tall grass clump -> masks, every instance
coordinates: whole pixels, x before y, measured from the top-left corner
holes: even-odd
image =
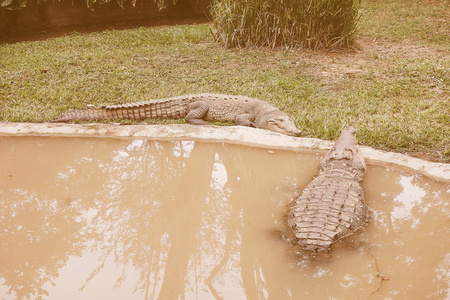
[[[275,48],[280,47],[290,48],[301,47],[313,49],[322,48],[345,48],[350,47],[354,44],[356,32],[356,25],[358,21],[360,0],[214,0],[211,12],[214,22],[216,33],[216,39],[227,47],[246,47],[250,46]]]

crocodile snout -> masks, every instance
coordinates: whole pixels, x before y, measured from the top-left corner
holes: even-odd
[[[301,130],[300,130],[296,128],[295,130],[288,131],[287,134],[291,136],[299,137],[301,134]]]

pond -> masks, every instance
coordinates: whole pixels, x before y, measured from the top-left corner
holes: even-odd
[[[289,204],[315,176],[321,154],[266,149],[228,144],[185,141],[156,141],[144,139],[119,139],[40,137],[0,137],[0,266],[0,299],[40,298],[49,299],[348,299],[446,299],[449,295],[450,264],[449,221],[450,184],[390,167],[371,164],[362,183],[366,202],[371,211],[371,218],[367,226],[356,234],[334,245],[329,256],[323,259],[304,259],[283,237],[288,230],[284,215]]]

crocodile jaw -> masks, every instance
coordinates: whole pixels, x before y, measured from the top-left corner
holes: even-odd
[[[286,116],[276,116],[278,117],[271,118],[267,120],[267,129],[271,130],[272,131],[281,133],[292,136],[300,136],[301,132],[296,126],[294,122],[290,117]]]

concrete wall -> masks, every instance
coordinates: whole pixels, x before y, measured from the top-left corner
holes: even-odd
[[[39,3],[35,0],[29,2],[25,8],[14,10],[0,9],[0,36],[5,36],[21,32],[44,30],[48,28],[67,26],[77,26],[97,24],[146,20],[154,18],[180,17],[184,18],[205,16],[209,13],[210,0],[178,0],[175,6],[170,0],[168,7],[159,11],[157,4],[152,0],[138,0],[137,4],[133,8],[131,0],[125,1],[123,8],[119,6],[116,0],[112,0],[108,3],[104,4],[94,4],[93,9],[87,8],[85,0],[49,0]]]

